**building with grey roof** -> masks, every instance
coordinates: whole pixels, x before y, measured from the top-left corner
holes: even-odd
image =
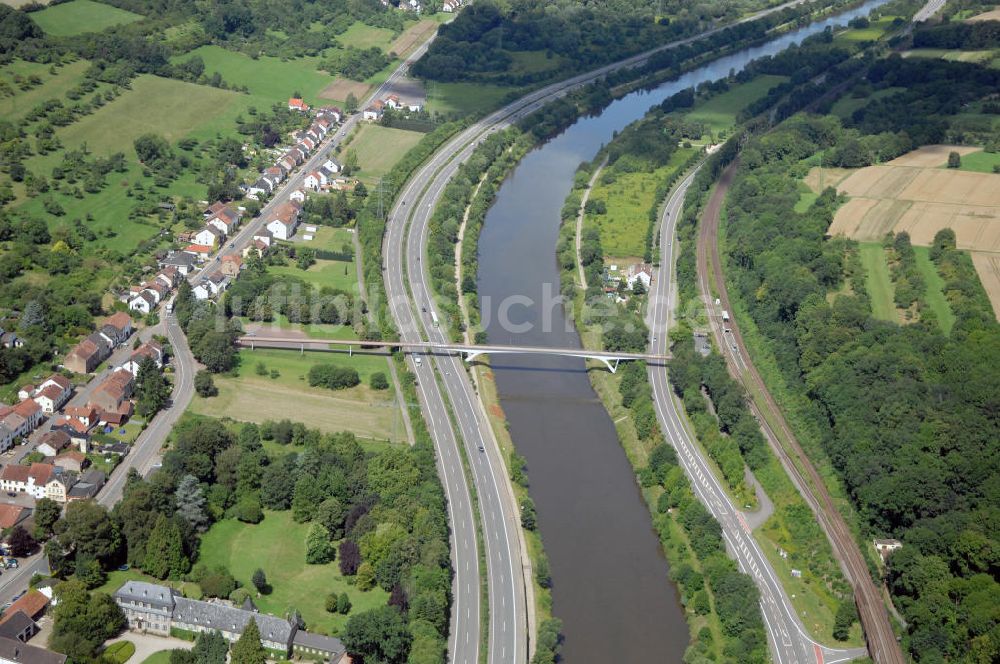
[[[65,664],[67,656],[46,649],[25,644],[18,640],[4,637],[0,637],[0,664]]]
[[[209,602],[177,597],[173,615],[173,627],[193,632],[220,631],[228,641],[233,642],[238,639],[251,618],[255,620],[261,634],[261,642],[265,648],[286,653],[290,650],[296,627],[288,621],[268,614],[257,613],[218,602]]]
[[[185,598],[175,590],[160,585],[130,580],[115,592],[114,599],[126,615],[131,630],[169,635],[172,628],[194,633],[218,631],[230,642],[235,642],[241,635],[250,619],[254,619],[261,634],[262,645],[269,650],[282,653],[286,656],[290,653],[298,626],[286,620],[272,615],[259,613],[254,609],[240,608],[221,601],[204,601]]]
[[[338,638],[310,633],[301,630],[296,632],[293,642],[293,653],[303,658],[325,661],[336,664],[342,660],[346,654],[346,647]]]

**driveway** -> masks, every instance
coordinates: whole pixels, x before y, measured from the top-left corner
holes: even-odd
[[[189,650],[194,646],[193,642],[171,637],[165,637],[135,632],[126,632],[120,637],[108,641],[106,645],[121,641],[131,641],[136,647],[136,651],[128,661],[131,664],[139,664],[153,654],[161,651],[177,649]]]

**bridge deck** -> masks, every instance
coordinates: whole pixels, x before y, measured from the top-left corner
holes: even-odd
[[[669,354],[665,355],[646,353],[591,351],[580,348],[568,348],[535,346],[446,344],[427,342],[409,342],[393,340],[379,341],[276,337],[248,335],[236,339],[239,345],[250,347],[301,347],[329,345],[336,345],[351,348],[400,348],[406,350],[422,350],[430,352],[457,353],[465,353],[473,356],[492,353],[499,354],[539,354],[590,358],[600,360],[643,360],[660,363],[672,359]]]

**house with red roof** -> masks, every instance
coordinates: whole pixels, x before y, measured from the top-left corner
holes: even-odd
[[[297,111],[302,112],[308,112],[310,108],[301,98],[297,98],[293,97],[288,100],[288,109]]]
[[[9,464],[0,471],[0,491],[26,493],[38,499],[46,496],[46,486],[52,478],[55,471],[53,465],[42,463],[33,463],[29,466],[14,464]]]

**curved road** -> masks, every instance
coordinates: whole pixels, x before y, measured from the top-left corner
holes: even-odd
[[[680,405],[669,384],[667,367],[649,365],[649,375],[659,422],[665,436],[677,451],[678,459],[689,477],[695,493],[721,525],[728,551],[743,572],[751,576],[760,590],[760,603],[772,653],[778,664],[840,662],[866,655],[864,648],[842,650],[823,646],[810,638],[765,555],[752,535],[751,529],[744,517],[734,506],[700,451],[679,412]],[[695,176],[696,169],[684,179],[672,193],[665,206],[660,233],[661,266],[651,286],[649,319],[652,353],[666,352],[669,345],[668,336],[674,305],[675,224],[682,210],[684,197]]]

